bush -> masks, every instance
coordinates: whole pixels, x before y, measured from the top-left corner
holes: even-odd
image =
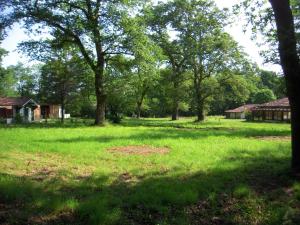
[[[245,113],[245,119],[248,121],[252,121],[253,120],[252,113],[248,111],[248,112]]]
[[[121,123],[122,119],[123,119],[123,115],[119,113],[114,113],[112,114],[112,113],[107,116],[108,120],[112,122],[113,123],[117,124]]]
[[[19,113],[17,114],[16,115],[14,119],[14,122],[17,124],[23,123],[23,119],[21,115]]]
[[[86,118],[95,118],[96,113],[95,110],[96,112],[96,107],[91,104],[86,104],[82,106],[81,110],[80,114],[81,112],[81,117]]]

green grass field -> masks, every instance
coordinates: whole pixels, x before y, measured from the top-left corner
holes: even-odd
[[[289,172],[290,162],[290,124],[270,123],[253,123],[236,120],[225,120],[218,117],[210,117],[205,123],[194,123],[192,119],[185,119],[175,122],[166,119],[124,120],[121,125],[108,125],[104,127],[93,127],[80,121],[67,123],[63,126],[56,123],[8,126],[1,125],[0,130],[0,224],[107,224],[134,225],[143,224],[147,225],[224,224],[286,224],[300,224],[300,186]],[[168,154],[129,154],[109,151],[110,147],[147,146],[170,148]]]

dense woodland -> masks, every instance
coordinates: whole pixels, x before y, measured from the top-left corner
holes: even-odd
[[[106,2],[99,5],[92,1],[87,6],[80,1],[53,1],[35,4],[24,1],[6,1],[5,6],[15,8],[14,12],[2,17],[2,25],[8,27],[16,21],[24,20],[24,26],[37,34],[45,29],[49,30],[50,36],[38,41],[34,40],[21,43],[18,48],[40,63],[30,67],[20,64],[1,69],[0,96],[26,96],[34,98],[39,102],[59,103],[73,116],[96,118],[96,123],[103,119],[103,114],[117,123],[123,116],[148,117],[170,117],[175,120],[182,116],[196,115],[198,120],[202,121],[206,115],[222,115],[225,110],[249,103],[262,103],[286,96],[285,82],[282,74],[262,70],[252,62],[230,35],[224,31],[224,27],[230,23],[234,17],[233,11],[218,9],[213,1],[190,1],[175,0],[159,4],[142,4],[138,1],[112,3]],[[278,58],[275,50],[265,53],[267,61],[272,58],[275,62]],[[269,45],[275,47],[274,35],[265,35]],[[2,59],[6,53],[3,48],[0,53]],[[239,10],[243,9],[247,11],[249,7],[239,6]],[[94,23],[94,16],[102,23]],[[254,23],[253,28],[259,29]],[[268,34],[275,34],[270,30]]]
[[[64,105],[67,113],[71,113],[72,117],[85,117],[94,118],[96,101],[93,83],[93,75],[88,67],[78,58],[75,56],[69,59],[60,57],[46,61],[45,64],[41,64],[28,67],[20,63],[15,66],[10,66],[7,68],[1,68],[1,79],[0,96],[20,96],[31,97],[41,103],[52,103]],[[142,77],[143,75],[135,74],[128,68],[121,68],[122,72],[112,66],[109,71],[107,86],[108,93],[107,106],[107,113],[116,117],[129,116],[158,117],[165,117],[173,115],[174,103],[174,87],[171,82],[172,70],[167,67],[156,71],[154,75]],[[283,77],[273,72],[261,70],[254,65],[251,65],[243,71],[229,75],[221,73],[217,74],[208,80],[214,85],[204,84],[212,90],[207,90],[209,95],[205,102],[205,115],[222,115],[225,110],[236,107],[246,103],[264,103],[285,96],[285,86]],[[192,74],[187,71],[184,75],[185,80],[182,83],[179,91],[178,108],[178,116],[191,116],[197,113],[193,88]]]

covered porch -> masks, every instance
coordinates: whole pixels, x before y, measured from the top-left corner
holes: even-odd
[[[39,105],[33,100],[31,99],[22,105],[17,105],[12,107],[12,114],[13,120],[17,120],[19,117],[22,121],[23,122],[30,122],[35,121],[40,119],[40,112],[39,114],[40,109]]]

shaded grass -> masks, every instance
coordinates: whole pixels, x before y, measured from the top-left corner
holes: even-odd
[[[216,118],[211,118],[203,123],[195,124],[191,118],[175,122],[166,119],[126,120],[119,126],[109,125],[103,128],[92,127],[81,124],[74,126],[67,124],[63,127],[42,124],[16,127],[9,129],[5,126],[0,129],[0,219],[8,224],[173,224],[298,224],[300,192],[299,184],[289,175],[290,143],[255,139],[254,136],[290,136],[289,124],[252,123]],[[147,156],[112,154],[105,150],[111,146],[148,145],[159,147],[168,146],[172,151],[166,155],[151,155]]]

